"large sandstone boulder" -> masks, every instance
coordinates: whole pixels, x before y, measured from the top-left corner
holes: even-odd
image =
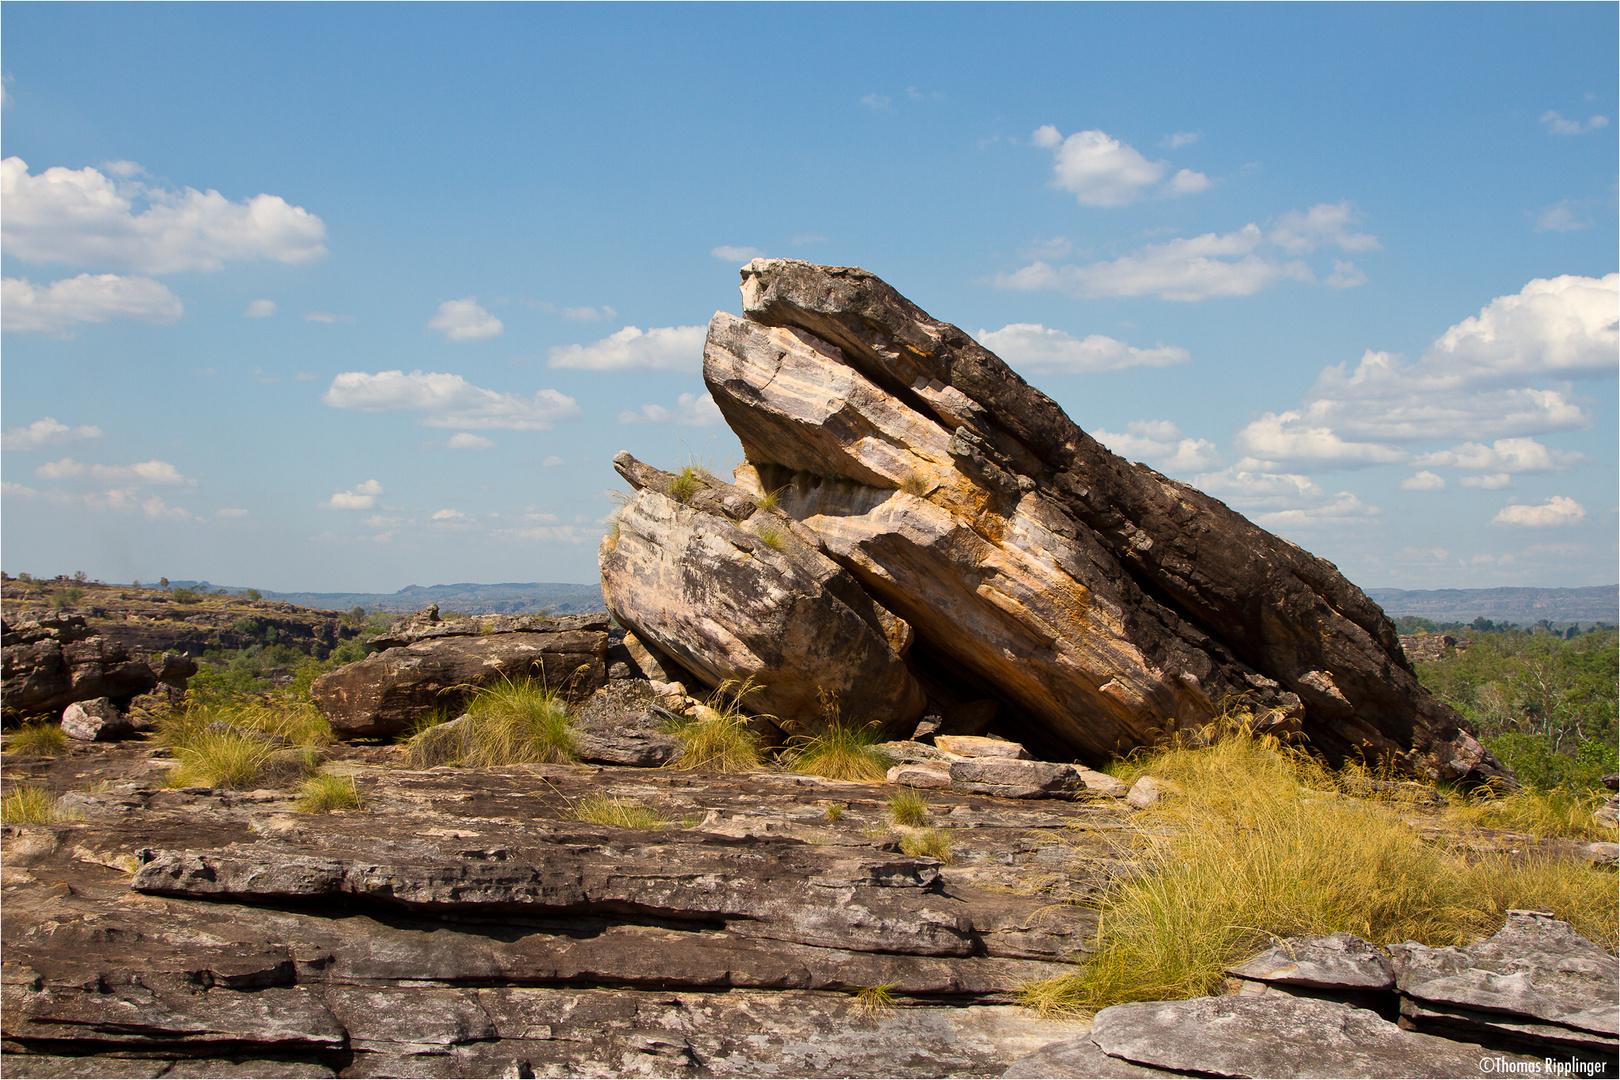
[[[104,698],[123,704],[158,687],[161,678],[183,685],[187,675],[196,673],[194,663],[189,670],[165,657],[157,661],[159,671],[125,647],[93,631],[83,615],[49,615],[5,621],[0,646],[0,700],[7,715],[28,717],[60,714],[69,704]]]
[[[479,688],[508,679],[536,678],[578,703],[606,682],[607,625],[602,617],[581,616],[558,619],[531,618],[522,620],[525,629],[480,633],[478,623],[470,619],[460,633],[407,636],[408,643],[389,648],[319,677],[311,687],[311,698],[341,738],[393,737],[437,709],[455,709]]]
[[[872,599],[849,573],[818,550],[814,538],[789,517],[759,508],[757,500],[704,473],[665,473],[620,453],[614,466],[638,491],[619,515],[617,535],[604,538],[600,553],[604,595],[613,614],[641,640],[667,654],[710,686],[754,676],[763,686],[742,704],[774,718],[789,733],[815,730],[824,720],[824,701],[835,699],[843,718],[909,732],[922,711],[925,696],[903,660],[911,641],[911,628]]]
[[[912,661],[967,679],[1011,706],[1003,718],[1025,740],[1047,739],[1089,762],[1205,724],[1233,697],[1243,697],[1271,730],[1299,730],[1328,758],[1383,757],[1440,779],[1512,780],[1462,725],[1461,717],[1420,687],[1387,616],[1330,564],[1263,530],[1213,498],[1109,452],[1077,427],[1060,408],[955,326],[936,321],[865,270],[758,259],[743,269],[744,318],[717,312],[705,348],[705,382],[747,454],[737,484],[757,495],[776,491],[779,508],[794,519],[883,606],[911,624],[918,638]]]

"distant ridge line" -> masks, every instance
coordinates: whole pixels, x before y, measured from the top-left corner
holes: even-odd
[[[1446,589],[1434,590],[1366,589],[1367,594],[1392,617],[1415,616],[1442,622],[1468,622],[1478,618],[1532,625],[1542,620],[1565,623],[1584,622],[1620,622],[1620,584],[1573,588],[1502,587],[1487,589]]]

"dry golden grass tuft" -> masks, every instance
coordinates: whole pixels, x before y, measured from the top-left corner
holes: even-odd
[[[761,741],[751,728],[752,718],[743,704],[762,687],[751,678],[724,681],[711,696],[706,709],[696,716],[673,722],[669,729],[680,743],[680,751],[667,767],[689,770],[712,770],[728,772],[744,772],[758,770],[763,764]]]
[[[641,802],[598,795],[583,800],[573,809],[576,820],[615,827],[652,830],[668,827],[670,823],[653,808]]]
[[[36,756],[53,757],[68,750],[69,739],[59,725],[47,722],[26,723],[6,739],[4,748],[6,753],[23,756]]]
[[[1343,795],[1341,775],[1267,737],[1252,737],[1233,724],[1202,748],[1179,747],[1142,754],[1119,766],[1122,777],[1150,774],[1177,782],[1184,794],[1141,816],[1130,854],[1144,869],[1140,875],[1115,882],[1102,900],[1098,952],[1077,974],[1025,988],[1024,1003],[1047,1012],[1086,1011],[1125,1001],[1176,1000],[1215,992],[1227,967],[1264,948],[1272,938],[1347,931],[1374,943],[1414,940],[1435,946],[1461,944],[1495,932],[1510,907],[1549,910],[1612,952],[1617,947],[1614,875],[1571,858],[1471,857],[1425,844],[1407,822],[1410,807]]]
[[[823,690],[820,695],[824,727],[818,734],[794,736],[780,758],[780,765],[786,770],[840,780],[883,782],[893,761],[875,746],[884,738],[876,724],[858,725],[844,721],[836,695]]]

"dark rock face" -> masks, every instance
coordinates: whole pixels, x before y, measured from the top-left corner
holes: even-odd
[[[0,699],[7,714],[25,716],[58,714],[71,703],[104,698],[123,704],[159,685],[159,673],[124,646],[117,645],[91,630],[83,615],[49,615],[3,623],[3,673],[0,677]]]
[[[87,742],[102,741],[114,741],[128,737],[135,732],[130,722],[118,712],[109,698],[99,698],[89,701],[72,703],[64,710],[61,722],[62,731],[71,738]]]
[[[459,707],[475,688],[509,678],[533,677],[564,693],[571,701],[580,701],[606,682],[606,619],[582,616],[556,619],[502,617],[521,627],[480,633],[475,619],[442,625],[446,630],[411,635],[402,643],[323,675],[311,687],[311,697],[341,738],[396,736],[435,709]]]
[[[716,314],[705,351],[705,381],[748,456],[737,483],[757,495],[779,489],[780,503],[875,599],[913,626],[919,645],[1006,702],[1014,735],[1046,736],[1091,761],[1211,719],[1225,698],[1242,695],[1276,731],[1296,729],[1331,759],[1387,758],[1434,778],[1513,783],[1454,713],[1420,687],[1388,617],[1330,564],[1255,526],[1216,499],[1112,454],[1074,425],[1059,407],[953,325],[935,320],[865,270],[758,259],[743,270],[744,319]]]

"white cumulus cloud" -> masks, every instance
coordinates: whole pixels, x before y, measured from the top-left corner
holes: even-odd
[[[183,304],[167,287],[150,278],[86,273],[38,287],[25,278],[0,280],[0,319],[6,331],[35,332],[60,337],[71,337],[74,329],[81,324],[102,322],[112,318],[126,318],[158,324],[171,324],[184,316]]]
[[[624,410],[618,416],[619,423],[674,423],[684,426],[717,426],[723,423],[723,417],[709,394],[682,393],[678,398],[676,408],[672,410],[662,405],[648,404],[641,406],[640,411]]]
[[[7,451],[29,451],[78,439],[102,438],[103,432],[98,427],[91,425],[72,427],[61,423],[52,417],[45,417],[25,427],[14,428],[0,437],[0,449]]]
[[[19,157],[0,160],[0,200],[6,205],[0,232],[7,255],[30,263],[58,263],[147,274],[218,270],[228,261],[270,259],[288,263],[306,263],[325,256],[326,227],[319,217],[276,196],[263,193],[235,203],[214,190],[171,190],[132,179],[138,167],[115,171],[116,180],[91,167],[75,170],[53,166],[34,177]]]
[[[1504,507],[1493,519],[1493,524],[1515,525],[1534,528],[1553,527],[1575,524],[1585,519],[1587,515],[1586,509],[1573,499],[1563,496],[1553,496],[1547,502],[1539,504],[1511,504]]]
[[[375,505],[376,499],[385,492],[382,486],[376,479],[370,479],[350,489],[334,492],[330,499],[320,504],[324,508],[347,510],[359,510],[370,509]]]
[[[415,411],[426,414],[420,422],[429,427],[480,430],[547,430],[556,422],[580,415],[576,400],[552,389],[541,390],[531,398],[476,387],[457,374],[391,371],[373,372],[347,372],[337,375],[321,400],[330,407],[370,412]]]
[[[435,316],[426,324],[427,328],[443,332],[448,341],[457,342],[486,340],[501,336],[504,330],[502,322],[478,304],[475,297],[469,296],[462,299],[442,302]]]
[[[1014,323],[995,331],[979,330],[977,340],[1017,369],[1023,371],[1074,373],[1095,373],[1135,367],[1166,367],[1190,360],[1188,351],[1179,347],[1158,345],[1151,349],[1137,348],[1101,334],[1091,334],[1081,340],[1063,331],[1029,323]]]
[[[1592,421],[1567,384],[1567,380],[1613,377],[1620,366],[1620,335],[1615,314],[1620,307],[1620,273],[1598,279],[1571,276],[1533,280],[1519,293],[1493,299],[1481,312],[1452,326],[1413,364],[1393,354],[1369,350],[1353,368],[1343,363],[1323,370],[1301,409],[1265,414],[1240,431],[1235,442],[1248,454],[1273,462],[1313,462],[1319,467],[1345,467],[1405,460],[1404,446],[1457,438],[1471,441],[1452,450],[1435,452],[1415,462],[1421,467],[1450,467],[1482,472],[1554,471],[1577,463],[1578,457],[1545,448],[1529,436],[1589,427]],[[1479,437],[1496,439],[1487,449]]]
[[[493,440],[466,432],[460,432],[450,438],[445,445],[450,449],[463,450],[485,450],[492,449],[496,444]]]
[[[1333,246],[1346,251],[1372,251],[1382,249],[1378,241],[1373,235],[1355,231],[1354,226],[1358,216],[1351,204],[1347,201],[1334,204],[1319,204],[1306,211],[1288,211],[1277,218],[1268,237],[1270,242],[1289,254],[1309,253],[1320,247]]]
[[[1410,491],[1434,492],[1446,490],[1446,480],[1438,474],[1428,470],[1423,470],[1412,475],[1401,482],[1400,489]]]
[[[1188,475],[1212,468],[1220,462],[1214,444],[1206,440],[1185,437],[1176,425],[1169,421],[1133,421],[1128,423],[1126,433],[1117,433],[1098,428],[1090,434],[1114,452],[1131,459],[1143,461],[1167,473]]]
[[[1134,148],[1095,129],[1072,134],[1065,139],[1054,125],[1044,125],[1031,135],[1033,144],[1054,152],[1054,186],[1074,194],[1081,205],[1104,207],[1121,207],[1137,201],[1162,181],[1169,168],[1168,162],[1150,161]],[[1183,168],[1157,190],[1157,194],[1172,197],[1197,193],[1210,186],[1207,176]]]
[[[628,326],[590,345],[555,346],[549,352],[549,367],[594,370],[616,370],[633,369],[695,371],[700,369],[706,329],[700,326],[655,327],[644,331],[634,326]]]

